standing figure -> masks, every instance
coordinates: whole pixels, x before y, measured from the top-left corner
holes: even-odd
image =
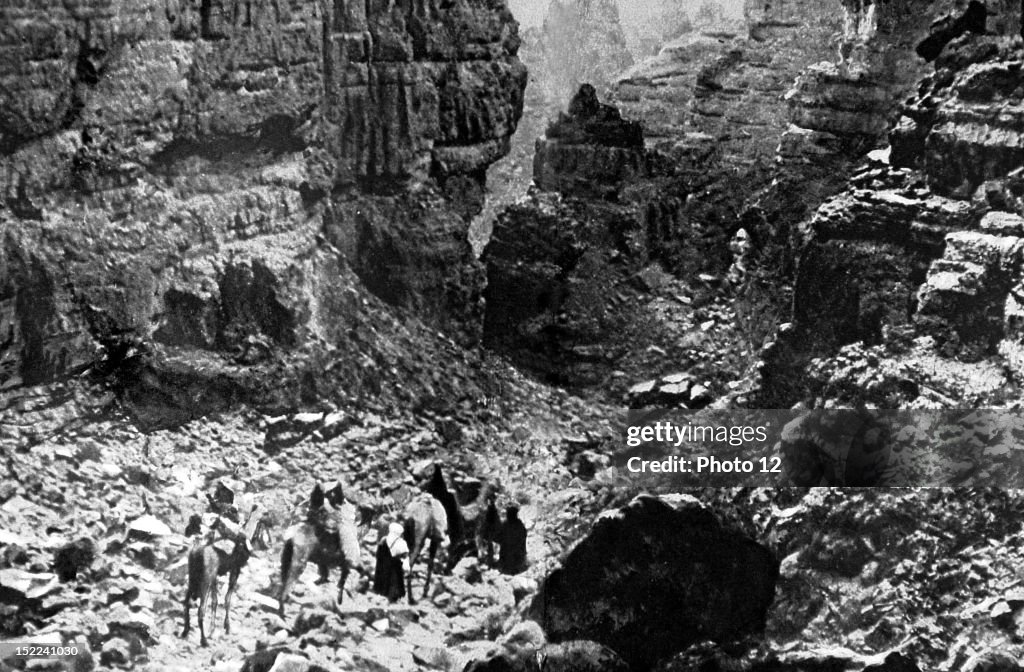
[[[389,526],[387,536],[377,545],[376,562],[373,584],[373,591],[388,598],[389,602],[395,602],[405,596],[405,575],[409,570],[409,548],[403,537],[404,529],[401,524],[392,522]]]
[[[527,566],[527,559],[526,546],[527,532],[525,526],[518,516],[519,506],[511,505],[506,510],[506,519],[502,526],[500,534],[500,545],[499,568],[502,573],[509,574],[517,574],[525,570]]]
[[[751,255],[752,243],[750,236],[746,229],[740,228],[734,235],[729,244],[729,249],[733,256],[733,261],[727,273],[727,280],[734,286],[741,286],[747,277],[749,268],[749,263]]]
[[[215,627],[218,593],[217,579],[220,572],[219,555],[213,544],[215,536],[212,530],[205,538],[197,536],[188,554],[188,579],[184,602],[184,627],[180,637],[187,638],[191,629],[190,615],[192,599],[199,599],[197,618],[200,632],[200,644],[204,647],[208,646],[205,624],[206,607],[209,601],[212,607],[212,621],[210,628],[211,635]]]
[[[447,520],[447,535],[450,543],[449,548],[448,567],[449,571],[457,562],[461,556],[464,537],[464,522],[461,510],[455,495],[448,487],[439,464],[435,464],[431,478],[424,490],[436,499],[443,506]]]

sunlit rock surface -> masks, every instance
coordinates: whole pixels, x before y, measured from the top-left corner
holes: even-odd
[[[465,238],[469,220],[482,207],[484,170],[505,153],[522,111],[526,70],[517,59],[517,26],[503,2],[322,3],[297,0],[278,3],[146,3],[86,2],[9,5],[0,11],[0,43],[7,55],[0,66],[0,332],[0,388],[35,383],[146,353],[154,363],[180,360],[173,375],[188,378],[190,367],[222,379],[234,364],[268,364],[288,370],[291,354],[306,358],[359,321],[363,289],[470,343],[480,333],[482,273]]]

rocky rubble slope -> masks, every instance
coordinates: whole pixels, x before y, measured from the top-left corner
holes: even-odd
[[[77,642],[100,669],[240,669],[243,658],[261,646],[285,646],[331,669],[462,669],[466,662],[494,646],[493,640],[512,626],[518,603],[533,591],[554,557],[580,530],[596,501],[571,491],[574,477],[567,451],[551,450],[555,445],[570,446],[608,428],[595,409],[526,381],[504,369],[505,391],[475,423],[408,411],[382,414],[367,408],[347,407],[330,414],[300,414],[278,419],[247,411],[219,414],[172,429],[144,433],[92,390],[77,388],[37,388],[19,416],[37,432],[31,447],[6,453],[1,490],[0,622],[4,635]],[[379,519],[415,490],[440,454],[451,486],[468,502],[480,491],[481,476],[500,486],[500,503],[517,501],[529,530],[528,553],[532,566],[523,576],[507,577],[470,559],[449,575],[436,577],[431,597],[419,606],[393,605],[367,591]],[[224,633],[219,622],[209,649],[200,648],[195,630],[189,640],[180,639],[188,541],[182,535],[192,513],[244,511],[255,501],[268,510],[269,547],[258,547],[243,572],[231,611],[232,633]],[[368,519],[361,529],[363,565],[351,576],[343,605],[334,604],[334,589],[314,585],[316,572],[309,568],[296,587],[283,621],[276,614],[278,555],[285,528],[302,519],[305,500],[316,476],[339,479]],[[74,572],[61,574],[62,550],[79,541],[88,550],[73,557]],[[280,426],[287,425],[293,439],[283,444]],[[422,589],[422,567],[415,573],[414,590]]]
[[[992,492],[710,489],[685,496],[642,497],[619,509],[599,515],[659,486],[623,478],[601,464],[600,444],[610,413],[507,373],[507,392],[487,422],[448,423],[426,414],[382,414],[347,407],[330,416],[293,415],[283,420],[243,411],[192,421],[175,429],[144,433],[81,391],[63,388],[64,402],[34,411],[41,435],[31,448],[7,454],[0,489],[0,624],[6,634],[72,642],[88,652],[73,669],[236,670],[260,647],[289,652],[291,669],[366,670],[536,670],[538,649],[549,670],[634,669],[687,670],[699,662],[710,669],[914,669],[870,667],[893,655],[922,669],[1020,669],[979,667],[996,652],[1017,657],[1023,600],[1014,586],[1022,502],[1014,493]],[[479,489],[481,477],[500,482],[502,501],[519,501],[529,534],[527,573],[510,578],[469,559],[436,580],[430,598],[415,606],[389,603],[366,591],[378,516],[415,489],[442,450],[450,484],[466,499]],[[181,534],[191,513],[246,508],[256,500],[270,512],[269,548],[258,545],[242,576],[231,609],[232,633],[217,628],[207,649],[180,637],[187,542]],[[341,478],[348,496],[371,516],[361,529],[363,568],[350,577],[344,602],[336,605],[333,585],[317,586],[310,567],[296,587],[283,621],[275,612],[277,556],[285,527],[301,518],[313,476]],[[652,583],[685,593],[687,604],[661,592],[651,595],[686,617],[666,620],[620,596],[650,591]],[[282,421],[301,436],[283,449],[267,439]],[[635,631],[645,631],[658,648],[631,649]],[[39,398],[55,399],[62,390],[38,389]],[[694,632],[714,638],[719,646],[693,640]],[[546,632],[523,618],[530,613],[545,624]],[[688,534],[664,535],[679,526]]]
[[[5,475],[0,482],[0,624],[8,634],[54,636],[90,649],[81,667],[236,670],[260,646],[278,646],[327,669],[496,669],[819,670],[1019,670],[1024,603],[1019,588],[1021,497],[1012,491],[697,490],[715,514],[692,500],[632,496],[656,488],[607,468],[617,426],[613,408],[532,382],[506,365],[462,348],[430,326],[473,325],[475,268],[460,232],[477,207],[481,175],[516,116],[515,37],[498,4],[456,3],[333,5],[320,76],[341,62],[349,75],[297,124],[286,110],[302,96],[268,96],[276,111],[264,119],[259,86],[289,86],[288,34],[270,31],[276,69],[266,77],[210,84],[207,67],[242,73],[259,44],[260,8],[203,3],[198,14],[168,13],[171,46],[218,56],[210,61],[158,59],[150,66],[185,67],[183,135],[124,144],[171,113],[162,109],[141,126],[71,124],[47,132],[47,111],[62,99],[26,89],[3,104],[24,117],[1,127],[10,188],[5,189],[3,385],[18,388],[0,406]],[[756,403],[993,404],[1017,395],[1014,368],[1022,245],[1018,123],[1020,39],[978,34],[967,3],[942,2],[927,11],[956,9],[930,28],[936,71],[907,109],[890,145],[808,219],[795,289],[797,320],[767,349]],[[646,391],[704,405],[733,382],[737,342],[753,357],[758,339],[740,329],[739,315],[770,320],[756,304],[723,306],[743,277],[742,249],[725,254],[737,211],[714,204],[745,202],[755,180],[701,167],[742,165],[743,156],[715,156],[716,139],[691,136],[668,153],[643,151],[628,117],[584,101],[556,123],[546,143],[548,187],[504,214],[486,257],[492,280],[486,335],[558,382],[627,385],[634,374],[664,375]],[[520,501],[530,534],[530,570],[514,580],[467,560],[418,607],[387,604],[366,592],[366,571],[351,579],[344,605],[333,604],[306,574],[284,621],[273,614],[276,552],[314,478],[339,477],[372,520],[403,502],[439,455],[465,501],[485,477],[501,481],[505,501]],[[258,498],[272,513],[271,547],[258,550],[243,573],[230,636],[218,631],[209,650],[179,639],[187,517],[220,504],[225,491],[242,503]],[[75,82],[61,120],[106,104],[118,60],[161,42],[165,15],[92,5],[69,18],[56,6],[46,19],[81,28],[85,45],[71,46]],[[570,590],[576,584],[653,598],[646,576],[702,605],[653,633],[650,651],[622,644],[657,621],[636,604]],[[625,157],[624,169],[582,181],[573,161],[604,155]],[[825,66],[830,105],[856,97],[859,82]],[[121,387],[86,387],[97,378],[35,385],[86,367]],[[1003,3],[991,3],[992,32],[1020,30]],[[239,132],[218,102],[227,99],[258,121]],[[690,533],[661,538],[648,524],[667,517]],[[699,571],[726,578],[702,594],[686,582]],[[105,40],[155,27],[158,33],[108,49]],[[46,23],[19,16],[2,30],[31,32]],[[405,123],[433,125],[449,135],[403,134]],[[764,32],[798,33],[780,18],[759,22]],[[802,115],[813,106],[809,83],[791,108]],[[821,199],[831,183],[796,200],[795,212]],[[364,525],[362,548],[367,565],[377,532]],[[585,621],[593,606],[614,610],[612,621]],[[528,604],[551,632],[522,623]],[[875,138],[879,99],[872,97],[867,136]],[[693,539],[719,542],[713,564]],[[45,73],[63,55],[24,62]]]

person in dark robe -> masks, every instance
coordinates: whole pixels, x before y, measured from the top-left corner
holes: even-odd
[[[388,534],[378,545],[376,553],[376,559],[373,583],[373,590],[378,594],[387,597],[390,602],[395,602],[405,596],[405,573],[408,569],[409,548],[403,536],[404,530],[400,523],[390,523],[388,530]]]
[[[448,532],[450,543],[450,552],[449,565],[453,567],[459,558],[458,553],[464,539],[464,520],[456,496],[448,487],[439,464],[435,464],[431,478],[424,490],[438,500],[443,505],[448,521]]]
[[[527,559],[526,546],[527,532],[525,526],[518,516],[519,506],[511,505],[506,510],[506,519],[502,525],[500,536],[499,570],[506,574],[517,574],[525,570],[527,566]]]

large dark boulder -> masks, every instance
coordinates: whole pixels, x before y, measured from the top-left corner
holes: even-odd
[[[600,517],[590,534],[569,553],[562,566],[547,578],[530,608],[530,616],[540,623],[552,642],[587,639],[612,647],[633,670],[645,669],[699,641],[729,642],[764,630],[767,610],[774,596],[779,564],[770,551],[742,532],[723,525],[713,513],[693,498],[640,496],[623,509]]]

